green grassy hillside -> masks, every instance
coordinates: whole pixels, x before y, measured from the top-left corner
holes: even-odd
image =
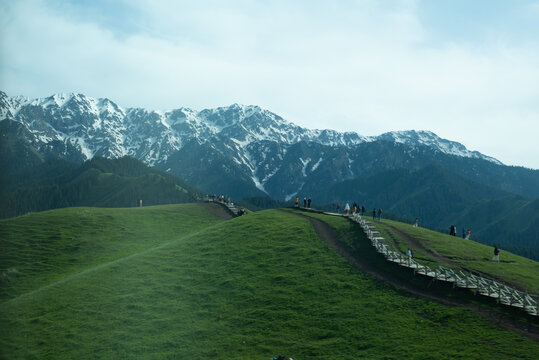
[[[500,255],[500,262],[491,261],[493,254],[493,247],[458,237],[451,236],[419,227],[415,227],[411,225],[389,220],[384,220],[380,222],[373,222],[383,237],[391,241],[400,252],[404,254],[407,249],[415,246],[402,236],[403,233],[410,237],[429,252],[416,248],[414,257],[418,262],[430,265],[439,264],[450,267],[456,267],[473,272],[482,273],[489,277],[494,278],[535,294],[539,293],[539,262],[507,252],[502,247]]]
[[[464,228],[473,230],[472,239],[490,245],[497,244],[510,249],[516,253],[539,261],[539,202],[487,186],[463,177],[461,173],[454,173],[439,166],[431,165],[417,170],[396,169],[370,176],[347,180],[331,186],[326,197],[315,201],[325,200],[327,202],[341,201],[341,207],[346,202],[358,201],[360,206],[364,204],[369,212],[373,207],[381,208],[388,214],[394,214],[400,219],[414,220],[417,216],[425,226],[436,230],[449,228],[452,223],[460,230]]]
[[[186,236],[223,220],[209,214],[203,206],[195,204],[184,204],[137,208],[114,209],[96,208],[68,208],[43,212],[7,220],[0,220],[0,236],[2,248],[0,255],[0,263],[2,275],[2,286],[0,290],[0,298],[4,301],[73,275],[165,244],[180,234]]]
[[[436,358],[484,359],[533,358],[539,352],[539,344],[514,333],[500,329],[468,310],[410,297],[359,272],[318,238],[307,219],[275,210],[265,211],[227,221],[220,221],[195,204],[135,209],[66,209],[1,221],[1,245],[8,250],[0,260],[4,273],[2,301],[0,305],[0,357],[9,359],[76,358],[114,359],[123,358],[266,359],[281,353],[300,359],[413,359]],[[346,219],[332,218],[340,227],[351,226]]]

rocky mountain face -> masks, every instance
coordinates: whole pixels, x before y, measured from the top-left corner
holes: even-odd
[[[59,94],[39,99],[11,97],[0,91],[0,126],[2,136],[39,159],[59,158],[78,163],[99,156],[107,158],[134,157],[149,165],[183,178],[188,182],[208,192],[226,193],[236,197],[267,195],[280,200],[287,200],[297,195],[317,197],[329,201],[327,189],[339,182],[373,175],[383,171],[402,168],[414,170],[435,163],[468,179],[532,199],[539,197],[539,171],[505,166],[495,159],[466,149],[463,144],[443,139],[428,131],[409,131],[391,132],[375,137],[362,136],[356,133],[306,129],[293,124],[273,113],[255,106],[232,105],[227,107],[197,111],[186,108],[164,111],[154,111],[138,108],[123,108],[108,99],[95,99],[79,94]],[[2,165],[9,169],[20,165],[12,161]]]

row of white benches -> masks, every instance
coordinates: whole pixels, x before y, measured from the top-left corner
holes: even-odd
[[[385,240],[371,223],[360,216],[360,215],[356,214],[350,217],[360,225],[373,246],[376,248],[377,252],[383,254],[387,260],[408,268],[413,269],[415,273],[421,274],[435,279],[453,283],[453,287],[457,287],[471,289],[476,293],[496,299],[499,303],[524,309],[530,314],[539,316],[539,296],[526,293],[490,279],[460,270],[455,270],[440,266],[434,269],[428,266],[420,264],[413,259],[398,252],[389,247]]]

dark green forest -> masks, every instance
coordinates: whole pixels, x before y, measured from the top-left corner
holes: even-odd
[[[33,212],[65,207],[80,206],[113,207],[128,207],[137,206],[139,198],[143,205],[150,205],[191,202],[197,192],[195,188],[187,184],[182,180],[169,174],[158,171],[149,167],[137,160],[127,157],[111,160],[99,157],[95,157],[79,166],[65,161],[51,159],[34,168],[28,168],[13,174],[2,189],[2,205],[0,212],[2,218],[11,217]]]

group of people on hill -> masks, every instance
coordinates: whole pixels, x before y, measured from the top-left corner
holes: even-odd
[[[312,201],[310,197],[308,198],[304,197],[303,200],[303,207],[305,208],[309,208],[311,207],[311,203]],[[299,198],[297,195],[295,198],[295,207],[299,207]]]
[[[465,239],[470,239],[471,231],[470,229],[463,228],[462,231],[462,238]],[[495,245],[494,251],[494,255],[492,259],[492,261],[500,262],[499,261],[499,255],[500,251],[498,247],[496,246]],[[457,229],[455,225],[451,225],[450,228],[449,234],[452,236],[457,236]]]
[[[470,239],[471,234],[471,230],[469,229],[463,228],[462,231],[462,238],[465,239]],[[457,236],[457,229],[455,225],[451,225],[450,228],[449,235],[453,236]]]
[[[246,210],[243,208],[234,204],[232,201],[230,196],[222,195],[218,195],[212,194],[214,195],[206,195],[204,199],[209,202],[219,202],[226,205],[230,207],[235,207],[237,210],[236,215],[238,216],[242,216],[247,214]]]
[[[364,205],[360,206],[355,201],[352,206],[351,208],[348,202],[345,205],[344,210],[344,214],[347,215],[353,215],[357,214],[361,215],[365,215],[366,211],[366,209]],[[379,221],[381,221],[382,213],[382,209],[380,208],[379,207],[377,211],[374,207],[372,213],[374,221],[377,217]],[[340,213],[341,208],[339,203],[336,207],[337,213]]]
[[[224,203],[231,203],[231,196],[221,195],[216,196],[218,195],[212,194],[214,195],[207,195],[208,202],[209,201],[218,201]]]
[[[350,207],[349,203],[346,203],[344,209],[344,211],[345,215],[352,214],[352,215],[357,214],[363,215],[364,214],[366,210],[364,206],[358,206],[357,202],[354,202],[352,207]],[[337,207],[339,213],[340,211],[340,205],[338,203]]]
[[[351,208],[348,202],[344,206],[344,215],[352,215],[356,214],[365,215],[366,211],[365,206],[358,206],[357,202],[353,203]],[[373,208],[372,213],[373,221],[377,219],[381,221],[383,212],[381,208],[375,209],[377,208]],[[470,239],[471,231],[472,230],[463,228],[462,238],[466,239]],[[311,208],[311,198],[303,198],[303,208]],[[500,250],[496,246],[494,250],[494,255],[491,261],[499,261],[499,254]],[[451,225],[449,233],[452,236],[457,236],[457,229],[455,225]],[[411,248],[409,248],[406,253],[409,260],[413,259],[414,254],[414,250]],[[415,218],[413,225],[415,227],[419,227],[419,218]],[[299,208],[299,197],[296,196],[295,201],[295,206]],[[337,213],[341,213],[341,208],[339,203],[336,206]]]

